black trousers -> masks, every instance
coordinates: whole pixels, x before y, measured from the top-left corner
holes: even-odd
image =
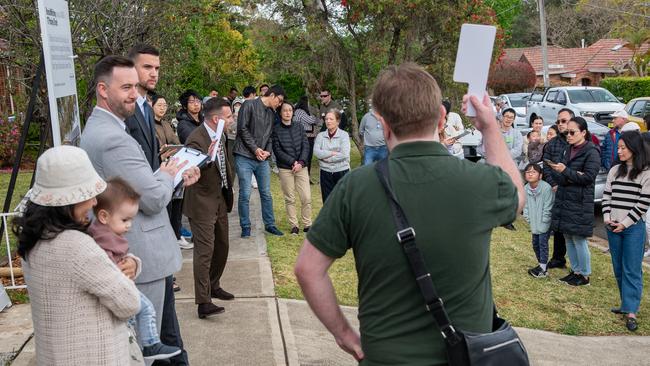
[[[313,151],[315,142],[315,137],[308,137],[308,142],[310,147],[309,150],[307,161],[307,166],[309,175],[311,178],[310,170],[311,172],[311,167],[313,155]]]
[[[175,234],[177,241],[181,238],[182,214],[182,209],[183,199],[172,199],[168,205],[167,208],[168,213],[171,225]]]
[[[565,239],[562,232],[554,232],[553,254],[551,260],[557,262],[566,263],[565,254],[566,256],[566,246]]]
[[[152,365],[179,365],[184,366],[189,364],[188,356],[186,351],[183,347],[183,343],[175,308],[175,298],[173,290],[173,276],[169,276],[165,278],[165,293],[162,320],[160,338],[162,343],[167,345],[180,347],[182,350],[181,354],[164,361],[155,361]]]
[[[332,173],[320,170],[320,182],[322,198],[324,204],[327,198],[334,188],[337,183],[343,176],[349,172],[349,169],[345,169],[347,170]]]

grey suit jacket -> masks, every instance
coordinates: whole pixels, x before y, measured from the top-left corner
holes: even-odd
[[[81,137],[81,147],[87,152],[94,167],[100,176],[105,179],[120,177],[126,180],[141,196],[139,210],[130,230],[126,235],[132,253],[142,259],[142,273],[136,278],[136,283],[146,283],[164,278],[180,270],[182,262],[182,257],[171,226],[166,208],[172,197],[173,185],[173,177],[161,172],[154,174],[146,159],[141,147],[125,130],[125,125],[107,111],[95,107],[87,121]]]

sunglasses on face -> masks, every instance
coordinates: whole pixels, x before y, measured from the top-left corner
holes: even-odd
[[[569,135],[573,136],[581,132],[582,131],[576,130],[569,130],[567,131]]]
[[[320,97],[323,98],[327,97],[330,95],[328,94],[321,94]]]
[[[569,122],[569,120],[563,119],[559,120],[557,120],[556,124],[565,124]]]

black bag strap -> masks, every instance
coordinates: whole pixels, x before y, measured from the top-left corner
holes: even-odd
[[[431,314],[434,320],[441,332],[443,338],[449,347],[454,347],[460,343],[463,339],[453,326],[444,307],[443,301],[437,293],[421,252],[417,246],[415,240],[416,234],[414,229],[410,226],[406,216],[396,197],[391,187],[388,166],[388,157],[377,163],[375,167],[377,175],[385,191],[388,198],[391,211],[397,230],[397,238],[408,260],[413,272],[420,291],[424,299],[426,308]]]

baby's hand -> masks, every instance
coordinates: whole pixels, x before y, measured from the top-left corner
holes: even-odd
[[[136,274],[137,268],[137,262],[132,258],[127,256],[118,262],[118,266],[120,269],[129,279],[134,280]]]

